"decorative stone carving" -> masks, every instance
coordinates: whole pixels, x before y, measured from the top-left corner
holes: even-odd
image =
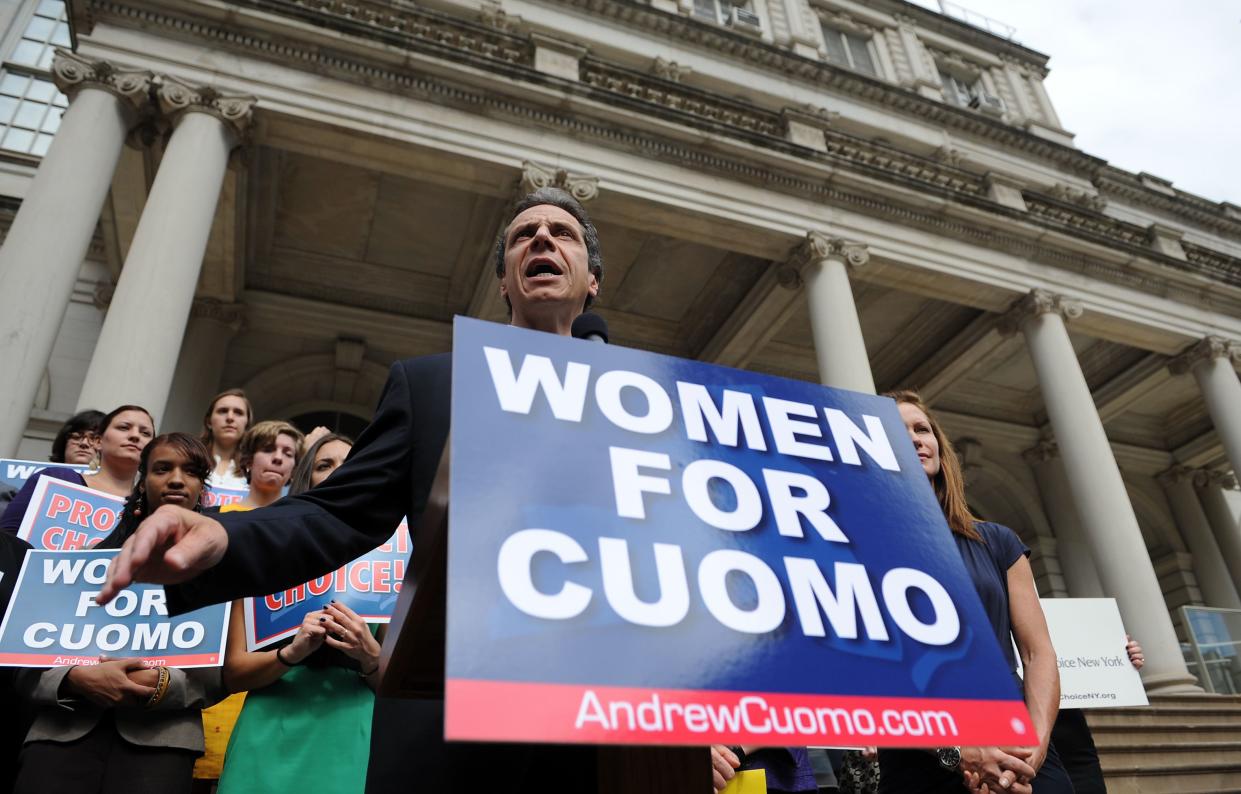
[[[998,328],[1004,335],[1011,335],[1018,332],[1022,323],[1029,318],[1051,313],[1055,313],[1066,319],[1074,319],[1082,315],[1084,307],[1078,302],[1041,288],[1036,288],[1016,300],[1005,315],[1000,318]]]
[[[835,259],[843,262],[851,268],[863,266],[869,261],[869,253],[867,247],[863,244],[838,238],[829,237],[818,232],[812,231],[807,233],[806,238],[793,253],[790,258],[790,265],[801,271],[822,261]]]
[[[88,86],[98,87],[108,91],[126,102],[135,110],[140,111],[149,105],[153,74],[145,70],[129,70],[119,69],[108,61],[92,59],[58,48],[55,53],[52,65],[53,81],[58,89],[72,99],[81,88]]]
[[[1202,472],[1185,466],[1176,465],[1158,474],[1156,478],[1162,485],[1170,487],[1187,480],[1196,482]]]
[[[1083,190],[1074,188],[1066,184],[1058,183],[1046,192],[1054,199],[1099,212],[1107,207],[1107,199],[1100,195]]]
[[[161,76],[155,92],[161,113],[175,124],[189,112],[204,112],[213,116],[231,128],[239,138],[245,134],[252,120],[252,110],[257,101],[254,96],[225,94],[210,86],[194,86],[171,76]]]
[[[779,268],[776,273],[776,280],[778,285],[783,288],[789,290],[796,290],[801,288],[804,282],[797,267],[790,265],[784,265]]]
[[[567,192],[580,202],[586,203],[598,195],[598,177],[572,173],[564,169],[560,169],[527,160],[523,162],[523,170],[520,186],[523,195],[545,187],[557,187]]]
[[[1044,439],[1039,441],[1036,445],[1024,451],[1022,455],[1027,464],[1033,466],[1041,464],[1059,457],[1059,450],[1058,445],[1054,440]]]
[[[240,331],[244,327],[246,310],[244,304],[227,302],[212,298],[196,298],[192,303],[190,317],[212,320],[228,327],[234,332]]]
[[[1218,336],[1212,335],[1206,337],[1189,347],[1169,363],[1169,370],[1175,375],[1181,375],[1189,372],[1200,363],[1218,358],[1228,358],[1234,365],[1241,362],[1241,344]]]
[[[692,72],[692,68],[687,66],[682,66],[676,62],[667,60],[661,57],[656,57],[652,65],[652,72],[655,76],[675,83],[679,83]]]
[[[93,292],[93,302],[96,307],[101,310],[105,310],[109,307],[115,292],[115,284],[105,281],[97,283]]]
[[[480,7],[480,19],[487,26],[503,32],[511,32],[516,26],[520,18],[507,13],[498,0],[485,0]]]

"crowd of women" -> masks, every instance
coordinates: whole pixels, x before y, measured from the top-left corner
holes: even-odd
[[[224,666],[217,668],[146,667],[138,660],[100,658],[99,664],[5,671],[0,681],[0,790],[34,794],[210,792],[361,792],[364,786],[381,637],[345,604],[335,603],[307,612],[294,638],[271,649],[248,651],[242,610],[237,603],[231,613]],[[27,544],[15,536],[39,478],[60,479],[125,498],[117,527],[96,548],[119,548],[147,514],[165,504],[201,511],[209,487],[249,488],[245,499],[218,510],[255,510],[278,500],[285,491],[296,493],[316,486],[344,461],[352,440],[317,427],[308,438],[286,421],[254,421],[251,406],[241,389],[218,394],[207,408],[201,435],[176,432],[156,435],[152,416],[141,406],[123,405],[106,414],[84,411],[67,421],[52,445],[52,466],[32,476],[0,515],[1,608],[6,605]],[[330,747],[333,763],[321,762]]]
[[[243,792],[361,792],[364,786],[381,637],[344,604],[308,611],[295,637],[273,649],[248,651],[241,607],[233,605],[224,667],[203,669],[149,668],[130,660],[101,659],[99,665],[22,670],[0,681],[7,713],[0,739],[0,792],[162,792],[219,790],[223,794]],[[881,750],[835,754],[834,771],[842,791],[917,792],[1006,791],[1051,794],[1104,791],[1096,753],[1081,713],[1065,712],[1058,722],[1059,686],[1056,658],[1038,600],[1026,547],[1010,528],[975,518],[967,504],[961,466],[941,426],[915,392],[896,392],[893,397],[1009,665],[1016,677],[1014,644],[1024,666],[1024,679],[1018,679],[1040,740],[1038,746]],[[120,521],[100,547],[118,548],[147,513],[168,503],[200,511],[208,487],[247,487],[247,497],[220,510],[261,510],[288,489],[295,494],[319,484],[346,458],[352,441],[318,428],[307,437],[285,421],[255,421],[244,393],[234,388],[217,396],[208,407],[201,436],[175,432],[156,436],[150,412],[133,404],[72,417],[53,443],[53,462],[89,465],[86,474],[65,466],[45,469],[16,494],[0,519],[0,563],[6,565],[0,588],[9,583],[25,549],[15,535],[38,477],[56,477],[126,498]],[[710,749],[716,791],[743,769],[764,768],[770,791],[818,791],[827,769],[817,775],[807,748],[716,747]],[[1141,650],[1131,643],[1130,658],[1140,668]]]

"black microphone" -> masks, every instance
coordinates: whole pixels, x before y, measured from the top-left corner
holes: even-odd
[[[585,312],[577,317],[573,322],[571,332],[573,337],[606,344],[609,340],[608,327],[603,317],[592,312]]]

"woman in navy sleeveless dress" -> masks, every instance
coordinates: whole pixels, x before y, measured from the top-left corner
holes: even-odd
[[[1049,739],[1059,706],[1059,680],[1056,659],[1034,585],[1027,548],[1010,528],[973,518],[966,503],[963,477],[958,459],[946,435],[915,392],[905,391],[886,395],[895,399],[922,465],[932,483],[959,550],[1011,670],[1016,677],[1014,639],[1023,659],[1025,700],[1040,741],[1034,748],[959,748],[959,759],[950,751],[942,754],[925,750],[881,750],[879,794],[904,794],[954,792],[985,784],[990,791],[1033,792],[1037,794],[1072,794],[1073,788]]]

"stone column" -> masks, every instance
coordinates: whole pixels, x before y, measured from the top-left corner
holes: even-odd
[[[210,399],[220,391],[228,345],[233,337],[243,326],[244,308],[241,304],[202,299],[196,299],[193,304],[160,428],[162,432],[179,431],[196,433],[201,429],[202,418]]]
[[[1194,489],[1194,478],[1201,473],[1185,467],[1173,467],[1158,476],[1164,488],[1178,526],[1194,561],[1194,570],[1198,584],[1207,606],[1241,610],[1241,600],[1205,512]]]
[[[0,380],[0,457],[15,454],[25,429],[35,397],[101,213],[126,136],[149,104],[151,73],[121,70],[106,62],[89,59],[59,50],[52,65],[54,83],[71,99],[54,140],[36,172],[0,251],[0,278],[7,287],[0,291],[0,357],[5,375]]]
[[[113,406],[124,403],[144,405],[159,421],[167,402],[230,152],[238,143],[250,121],[254,97],[223,95],[211,88],[190,86],[172,78],[164,78],[156,92],[161,112],[175,125],[138,225],[79,398],[79,406]]]
[[[1241,527],[1229,506],[1222,489],[1236,487],[1236,479],[1230,475],[1219,475],[1200,470],[1194,480],[1204,513],[1211,527],[1224,563],[1228,570],[1235,586],[1241,587]]]
[[[1044,507],[1055,531],[1061,570],[1069,595],[1075,598],[1105,597],[1092,553],[1074,506],[1057,445],[1051,441],[1044,441],[1022,454],[1033,470]]]
[[[1081,306],[1044,290],[1034,290],[1016,302],[1001,324],[1009,334],[1020,330],[1026,340],[1067,476],[1069,489],[1106,594],[1116,598],[1127,630],[1141,639],[1148,660],[1142,676],[1148,690],[1164,693],[1198,691],[1195,680],[1186,670],[1175,631],[1131,503],[1064,323],[1064,316],[1081,316]]]
[[[864,245],[809,232],[801,247],[794,253],[793,260],[805,284],[814,344],[821,382],[828,386],[856,391],[874,393],[875,387],[849,280],[849,268],[864,266],[870,257]]]
[[[1234,472],[1241,472],[1241,382],[1234,368],[1234,363],[1241,363],[1241,345],[1217,336],[1208,336],[1187,350],[1169,365],[1173,374],[1192,372],[1200,388],[1213,424],[1221,441]]]

